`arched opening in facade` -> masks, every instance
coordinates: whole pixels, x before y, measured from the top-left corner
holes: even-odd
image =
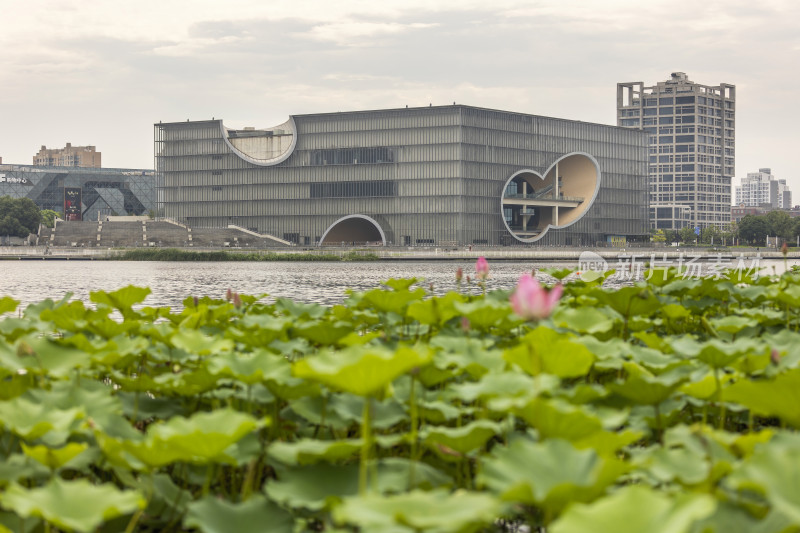
[[[349,215],[338,220],[329,227],[320,239],[320,245],[375,245],[377,244],[386,245],[386,237],[380,225],[373,218],[363,215]]]
[[[600,184],[600,173],[598,164],[591,155],[580,153],[572,153],[564,156],[551,166],[543,176],[533,170],[527,169],[518,171],[509,178],[505,186],[501,201],[501,213],[506,228],[518,240],[524,242],[534,242],[542,237],[550,227],[558,229],[566,227],[578,221],[588,210],[594,201]]]

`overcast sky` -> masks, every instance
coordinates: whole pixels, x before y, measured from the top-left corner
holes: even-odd
[[[292,114],[461,103],[469,105],[615,125],[616,82],[641,80],[648,86],[667,79],[672,71],[685,71],[692,81],[708,85],[729,83],[737,85],[736,144],[736,181],[761,167],[771,167],[777,178],[787,178],[800,204],[800,127],[800,4],[795,0],[540,0],[135,0],[0,0],[0,155],[5,163],[29,164],[40,146],[96,145],[106,167],[153,168],[153,123],[223,117],[228,127],[269,127],[283,122]]]

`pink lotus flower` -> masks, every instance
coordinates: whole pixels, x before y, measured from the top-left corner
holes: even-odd
[[[489,265],[485,257],[482,256],[477,259],[475,266],[476,272],[476,278],[484,282],[489,276]]]
[[[552,312],[558,303],[563,291],[563,286],[559,284],[555,286],[549,291],[539,284],[539,282],[529,274],[525,273],[521,277],[519,281],[515,292],[511,295],[510,300],[513,311],[518,315],[527,319],[542,319],[548,317]]]

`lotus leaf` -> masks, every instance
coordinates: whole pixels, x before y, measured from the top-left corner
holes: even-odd
[[[189,504],[187,513],[183,522],[186,527],[196,528],[204,533],[228,533],[234,531],[238,533],[261,533],[265,531],[280,533],[294,533],[294,519],[289,513],[268,501],[262,496],[257,495],[241,503],[232,503],[212,497],[207,497]]]
[[[549,517],[554,517],[572,502],[589,502],[602,495],[607,488],[629,469],[625,463],[613,457],[601,457],[593,450],[578,450],[565,440],[552,439],[539,443],[519,438],[512,441],[508,447],[496,447],[486,460],[478,482],[508,501],[541,507]]]
[[[63,447],[56,449],[41,445],[31,446],[22,443],[23,452],[28,456],[45,466],[53,470],[59,469],[89,448],[87,443],[72,443],[68,443]]]
[[[453,493],[443,490],[434,490],[429,492],[414,490],[406,493],[390,496],[384,496],[372,494],[366,496],[346,498],[342,504],[334,509],[333,515],[337,522],[356,525],[364,531],[386,531],[395,526],[405,526],[416,532],[431,531],[446,531],[456,533],[468,533],[477,531],[493,522],[503,511],[504,505],[492,496],[486,494],[458,491]]]
[[[118,516],[129,514],[145,507],[145,500],[137,491],[120,491],[112,485],[92,485],[87,480],[63,481],[59,478],[55,478],[42,488],[27,489],[15,484],[10,485],[5,492],[0,494],[0,505],[24,517],[37,516],[63,529],[89,533],[105,522]]]
[[[760,415],[777,416],[795,427],[800,427],[800,412],[797,408],[800,403],[800,368],[787,371],[770,380],[762,380],[756,381],[745,379],[737,382],[723,389],[722,396],[724,401],[738,403]]]
[[[424,443],[435,450],[440,450],[441,445],[460,454],[467,454],[485,445],[488,440],[502,433],[501,425],[488,420],[476,420],[463,426],[454,428],[440,426],[428,428],[422,432],[421,437]]]
[[[334,462],[354,457],[361,448],[362,444],[362,439],[352,439],[332,441],[326,441],[311,439],[301,439],[293,443],[276,441],[269,446],[268,453],[271,457],[287,465],[307,465],[323,461]]]
[[[305,358],[293,365],[293,374],[297,377],[313,380],[337,389],[361,396],[375,396],[384,391],[389,384],[401,375],[415,368],[429,364],[432,353],[422,348],[401,347],[394,351],[374,346],[356,346],[337,352],[326,351],[314,357]]]
[[[523,370],[533,376],[543,373],[552,374],[562,378],[585,376],[591,368],[595,358],[591,351],[583,345],[572,341],[571,336],[559,333],[544,326],[539,326],[525,336],[519,345],[504,352],[503,357],[510,363],[516,364]]]
[[[126,318],[136,318],[136,314],[132,308],[133,305],[141,303],[152,291],[148,288],[142,288],[131,285],[112,292],[95,291],[90,293],[90,301],[117,309]]]
[[[612,495],[598,500],[590,504],[578,504],[569,508],[552,526],[552,533],[585,533],[589,531],[596,533],[678,533],[689,532],[693,524],[709,516],[715,511],[716,503],[712,496],[705,494],[686,494],[673,497],[642,486],[630,486],[621,489]]]
[[[614,321],[612,317],[595,308],[589,307],[583,307],[575,308],[563,306],[558,308],[551,318],[556,327],[567,328],[580,333],[586,333],[594,335],[606,333],[612,329],[614,325]]]

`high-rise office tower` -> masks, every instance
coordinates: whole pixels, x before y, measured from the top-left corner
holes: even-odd
[[[741,179],[741,186],[737,186],[735,190],[735,202],[737,206],[756,207],[765,207],[781,209],[791,209],[791,193],[785,179],[775,179],[770,168],[760,168],[758,172],[748,173],[746,178]]]
[[[643,82],[617,83],[617,120],[619,126],[642,129],[649,134],[650,218],[651,229],[679,229],[688,225],[702,228],[713,225],[723,227],[730,223],[731,203],[731,183],[735,170],[735,85],[723,83],[717,86],[702,85],[690,81],[684,72],[674,72],[667,81],[646,88]]]

